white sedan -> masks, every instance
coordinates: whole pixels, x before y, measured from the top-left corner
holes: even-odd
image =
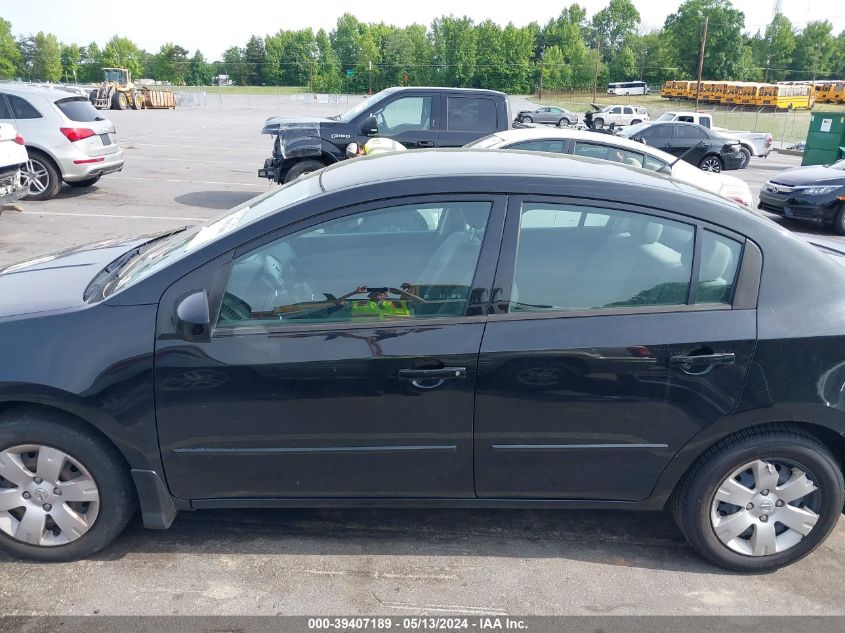
[[[467,147],[490,149],[511,149],[568,154],[612,161],[665,174],[681,181],[721,195],[750,208],[753,204],[753,197],[747,184],[739,178],[722,173],[705,172],[663,151],[639,142],[608,134],[570,129],[540,128],[525,128],[499,132],[470,143]]]
[[[21,171],[25,166],[28,158],[23,139],[12,125],[7,123],[0,123],[0,213],[5,208],[11,207],[13,203],[27,194],[29,189],[22,183]]]

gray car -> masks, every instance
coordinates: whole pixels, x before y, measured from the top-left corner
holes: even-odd
[[[121,170],[124,164],[123,150],[117,145],[114,125],[92,106],[86,98],[61,89],[30,86],[13,83],[0,83],[0,123],[11,123],[24,138],[29,160],[21,175],[29,188],[28,200],[46,200],[58,194],[63,182],[75,187],[87,187],[93,185],[105,174]]]
[[[515,120],[520,123],[536,123],[553,124],[561,127],[568,126],[572,126],[578,124],[578,114],[556,106],[544,106],[533,110],[524,110],[519,112]]]

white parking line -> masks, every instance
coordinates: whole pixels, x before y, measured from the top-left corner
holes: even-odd
[[[52,212],[30,211],[25,210],[21,214],[28,215],[51,216],[85,217],[94,218],[137,219],[167,220],[178,221],[189,221],[193,222],[202,221],[204,218],[171,216],[128,215],[88,213],[68,212]]]
[[[121,175],[114,178],[114,180],[135,180],[157,182],[185,183],[192,184],[204,184],[225,185],[254,188],[260,185],[262,183],[254,183],[250,184],[225,181],[184,180],[180,179],[173,179],[151,178],[125,176],[121,174]]]
[[[254,161],[220,161],[196,159],[154,157],[142,156],[132,156],[132,160],[143,160],[159,162],[162,161],[181,162],[210,164],[229,165],[247,165],[251,166],[255,164]]]
[[[184,148],[189,149],[198,149],[206,151],[210,151],[208,145],[186,145],[179,143],[153,143],[143,142],[142,144],[134,149],[143,149],[147,147],[167,147],[180,149]],[[266,153],[268,148],[256,148],[238,147],[216,146],[211,149],[218,151],[224,150],[228,151],[257,152]]]

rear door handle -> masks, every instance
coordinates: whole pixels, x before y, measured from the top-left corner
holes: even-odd
[[[417,142],[417,147],[423,148],[426,147],[434,147],[434,142],[432,141],[426,140],[422,140]]]
[[[730,352],[719,353],[696,355],[679,355],[671,356],[669,360],[670,366],[679,368],[683,370],[690,370],[698,368],[704,368],[716,365],[729,365],[735,363],[735,354]]]
[[[465,378],[467,374],[466,367],[444,367],[435,369],[403,369],[399,370],[398,375],[400,379],[413,381],[418,380],[456,380]]]

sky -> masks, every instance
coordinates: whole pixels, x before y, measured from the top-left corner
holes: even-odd
[[[428,24],[436,17],[443,15],[467,15],[477,22],[489,18],[501,24],[511,21],[519,27],[536,20],[543,25],[574,0],[528,2],[520,3],[491,0],[402,0],[357,2],[349,0],[328,0],[259,2],[248,0],[233,3],[216,0],[143,0],[139,2],[123,2],[119,0],[0,0],[0,17],[12,22],[12,31],[17,35],[27,35],[42,31],[53,33],[63,42],[83,45],[95,40],[101,47],[114,33],[128,37],[148,51],[156,52],[163,43],[172,42],[193,51],[200,49],[209,60],[219,59],[226,48],[235,45],[243,46],[250,36],[272,34],[282,29],[321,28],[331,30],[339,16],[347,10],[364,22],[384,22],[401,26],[416,22]],[[835,35],[845,29],[845,4],[840,0],[783,0],[783,12],[798,29],[809,21],[827,19],[833,23]],[[752,33],[763,29],[771,21],[774,0],[733,0],[733,5],[746,14],[746,30]],[[660,28],[668,14],[676,10],[682,0],[633,0],[641,15],[645,29]],[[606,6],[608,0],[577,0],[587,9],[589,17]]]

